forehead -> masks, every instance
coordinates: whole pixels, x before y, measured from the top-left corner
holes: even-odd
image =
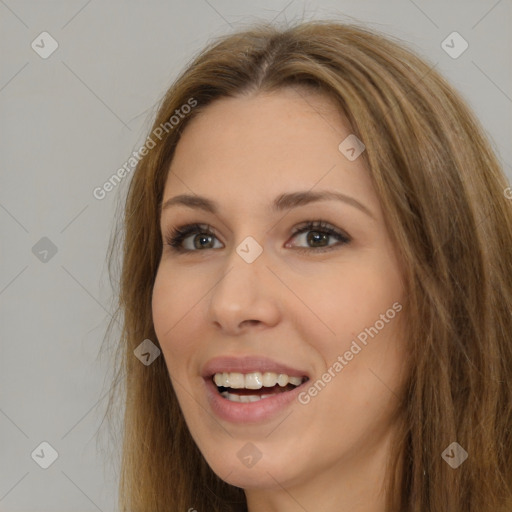
[[[346,120],[332,100],[324,95],[296,91],[290,88],[274,92],[218,100],[207,107],[187,125],[176,148],[163,198],[179,193],[191,193],[220,197],[219,201],[239,199],[245,206],[254,205],[262,199],[267,203],[276,196],[291,189],[332,188],[340,192],[367,197],[373,193],[369,177],[361,158],[351,162],[339,151],[338,146],[352,131]]]

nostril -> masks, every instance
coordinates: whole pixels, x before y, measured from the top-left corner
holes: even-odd
[[[256,325],[260,323],[260,321],[258,320],[246,320],[240,323],[242,324],[239,325],[243,325],[247,323],[250,325]]]

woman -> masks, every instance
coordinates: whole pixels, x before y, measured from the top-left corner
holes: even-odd
[[[282,31],[268,25],[225,37],[208,47],[184,72],[165,95],[132,180],[125,207],[125,234],[120,299],[124,325],[118,374],[127,385],[120,504],[122,511],[399,511],[503,511],[512,509],[512,283],[512,202],[506,197],[507,182],[476,120],[459,96],[428,64],[388,38],[359,27],[329,22],[308,22]]]

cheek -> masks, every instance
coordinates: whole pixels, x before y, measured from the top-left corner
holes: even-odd
[[[183,367],[180,363],[187,354],[193,352],[194,347],[189,341],[199,337],[193,335],[193,326],[198,324],[191,320],[194,314],[194,309],[204,292],[198,289],[197,280],[185,280],[184,276],[162,268],[158,270],[153,289],[152,304],[153,321],[156,334],[162,348],[163,354],[170,372]]]
[[[301,293],[307,294],[307,302],[315,314],[308,312],[302,323],[305,338],[321,356],[325,371],[335,375],[322,393],[324,397],[319,400],[328,411],[332,407],[331,415],[343,423],[347,410],[352,418],[361,414],[361,408],[366,409],[369,415],[386,408],[394,390],[399,387],[404,359],[401,324],[403,289],[398,269],[383,257],[370,261],[361,259],[324,275],[321,281],[326,284],[322,287],[315,287],[301,282]],[[346,408],[341,414],[335,404],[344,403]]]
[[[382,261],[372,265],[366,261],[354,262],[327,269],[325,273],[316,275],[310,279],[302,277],[295,282],[294,289],[298,297],[307,306],[306,310],[302,305],[302,323],[312,334],[317,333],[311,339],[324,339],[327,346],[335,347],[337,342],[342,344],[379,321],[380,315],[386,313],[396,301],[401,301],[403,292],[399,276],[394,268],[387,265]]]

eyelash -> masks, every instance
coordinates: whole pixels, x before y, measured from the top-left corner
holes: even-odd
[[[339,243],[323,247],[313,247],[309,248],[301,247],[294,247],[294,249],[300,252],[307,253],[312,251],[317,252],[325,252],[346,244],[350,243],[351,239],[345,234],[324,221],[307,221],[293,229],[292,235],[293,237],[299,234],[310,231],[314,231],[329,235],[338,239]],[[165,238],[166,244],[170,246],[175,252],[182,253],[200,252],[204,249],[197,249],[191,250],[182,248],[183,240],[192,234],[203,234],[216,236],[215,231],[210,225],[194,223],[174,228]]]

